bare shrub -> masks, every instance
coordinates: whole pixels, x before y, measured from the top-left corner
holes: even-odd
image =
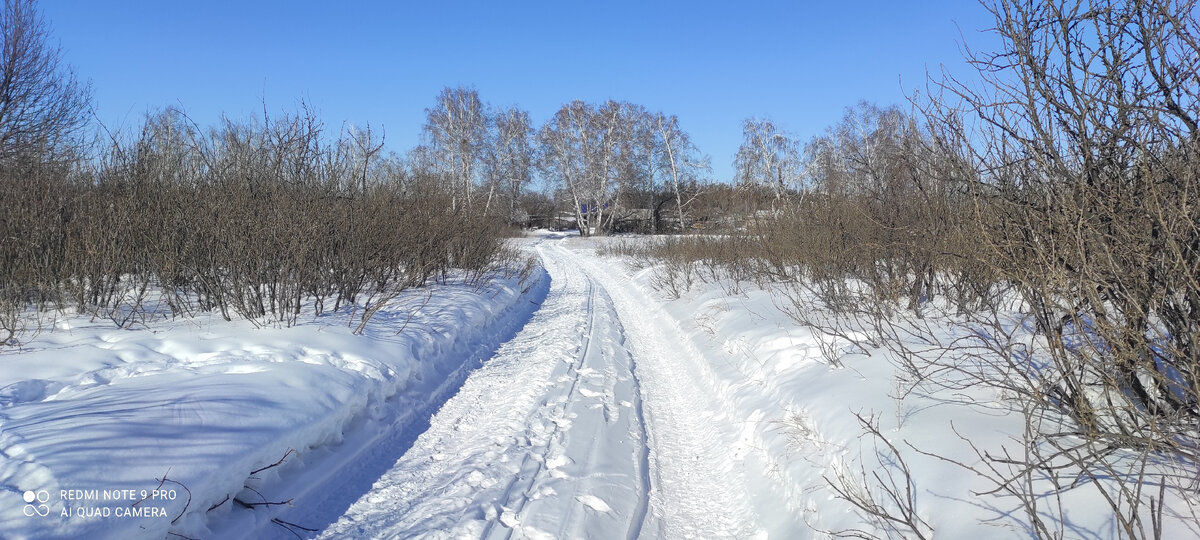
[[[798,321],[859,344],[862,352],[884,347],[915,382],[951,390],[985,385],[1012,401],[1014,411],[1026,417],[1028,432],[1003,449],[978,449],[981,464],[967,468],[996,481],[996,492],[1018,500],[1034,537],[1062,536],[1063,509],[1045,501],[1090,488],[1108,504],[1121,537],[1160,536],[1165,515],[1191,516],[1200,422],[1200,234],[1197,122],[1200,116],[1200,33],[1194,1],[1160,0],[1144,2],[999,0],[984,4],[994,16],[1002,49],[989,53],[967,52],[985,82],[982,86],[947,80],[933,84],[934,97],[919,104],[922,120],[893,109],[861,104],[806,149],[806,179],[776,189],[771,213],[749,209],[737,262],[721,264],[722,271],[786,292],[780,306]],[[660,254],[678,283],[683,261],[703,269],[708,258],[665,246]],[[934,329],[946,323],[966,333],[945,343]],[[886,495],[902,501],[905,485],[899,481]],[[875,509],[847,488],[845,499]]]
[[[917,503],[918,488],[913,473],[898,447],[881,432],[875,418],[854,413],[863,430],[862,438],[869,439],[870,449],[863,461],[855,467],[839,467],[823,478],[836,496],[853,506],[866,521],[874,525],[875,531],[859,528],[831,531],[834,536],[869,539],[880,538],[910,538],[927,539],[933,536],[933,529],[919,514]]]
[[[330,142],[312,112],[233,122],[205,131],[177,110],[169,109],[149,116],[136,138],[113,137],[101,160],[84,166],[9,162],[1,172],[11,195],[2,199],[4,236],[13,240],[3,243],[5,333],[16,334],[25,324],[20,320],[42,310],[75,310],[125,326],[211,311],[265,325],[294,325],[306,311],[316,315],[348,306],[357,332],[400,291],[445,278],[460,268],[475,282],[493,270],[505,238],[488,216],[454,212],[445,185],[431,179],[416,179],[372,166],[381,144],[367,131],[346,130]]]
[[[980,383],[1004,393],[1026,419],[1026,433],[1001,449],[976,449],[983,465],[962,466],[996,482],[994,492],[1017,500],[1034,537],[1059,537],[1066,518],[1061,499],[1089,489],[1107,503],[1120,537],[1149,538],[1161,536],[1164,512],[1192,516],[1200,406],[1196,374],[1200,360],[1196,347],[1200,232],[1195,205],[1197,182],[1196,118],[1200,115],[1197,26],[1194,2],[1043,2],[1004,0],[989,4],[1004,48],[993,53],[969,55],[987,83],[982,89],[949,80],[939,88],[961,100],[962,107],[951,107],[944,94],[930,106],[930,145],[952,159],[946,167],[931,167],[931,178],[947,178],[952,202],[966,196],[958,212],[968,219],[951,227],[966,241],[949,245],[953,258],[929,280],[940,289],[955,291],[957,308],[977,337],[942,344],[918,327],[918,336],[944,349],[918,355],[893,338],[879,342],[910,362],[913,371],[948,389]],[[885,286],[877,296],[876,327],[886,326],[894,300]],[[1028,314],[1032,323],[1024,328],[1000,314],[1006,309]],[[975,125],[963,122],[964,111],[980,119]],[[879,255],[864,258],[878,268]],[[1014,336],[1033,334],[1017,343]]]

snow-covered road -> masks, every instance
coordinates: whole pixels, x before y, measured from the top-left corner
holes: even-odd
[[[668,537],[673,538],[747,538],[761,534],[745,486],[728,455],[730,443],[714,430],[712,397],[693,381],[695,352],[657,302],[606,265],[568,249],[561,241],[548,241],[536,247],[551,278],[550,294],[522,331],[468,377],[459,392],[446,402],[407,452],[335,521],[321,532],[323,538],[369,537],[602,538]]]
[[[895,512],[896,490],[907,492],[920,529],[950,538],[1011,538],[1031,531],[1011,499],[978,494],[996,486],[958,466],[978,459],[980,448],[1004,452],[1026,426],[1021,415],[1004,413],[1004,398],[985,388],[940,390],[908,386],[907,372],[881,348],[869,355],[840,337],[798,325],[779,309],[778,286],[750,287],[734,282],[700,283],[669,302],[652,290],[655,268],[635,269],[620,258],[597,256],[596,249],[613,239],[574,237],[543,231],[523,241],[544,267],[475,284],[453,280],[409,292],[388,305],[359,336],[345,322],[353,308],[312,318],[289,328],[259,328],[210,313],[131,331],[82,315],[61,315],[47,335],[7,356],[0,374],[0,538],[196,539],[385,538],[821,538],[837,536],[911,537],[909,526],[870,515],[837,495],[838,486]],[[1116,521],[1098,494],[1076,490],[1070,494],[1071,529],[1093,538],[1117,537]],[[1168,519],[1164,538],[1197,537],[1194,515]],[[974,334],[943,321],[946,343]],[[865,434],[860,419],[868,417],[892,445]]]

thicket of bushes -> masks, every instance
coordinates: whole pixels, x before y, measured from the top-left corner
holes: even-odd
[[[75,310],[129,325],[157,316],[187,316],[205,310],[261,322],[293,324],[306,308],[314,314],[352,304],[363,322],[380,303],[401,290],[446,277],[452,269],[463,269],[476,279],[506,255],[502,229],[486,216],[452,211],[441,179],[374,168],[371,159],[380,146],[363,133],[348,133],[330,142],[313,116],[304,115],[225,124],[205,132],[173,109],[149,117],[137,138],[113,141],[96,164],[75,167],[34,155],[0,163],[0,227],[5,240],[0,243],[0,337],[14,338],[29,321],[28,306],[46,310]]]
[[[332,137],[306,108],[301,114],[224,123],[204,130],[175,109],[149,115],[138,133],[91,142],[90,91],[64,63],[33,0],[12,0],[0,8],[0,168],[0,348],[18,344],[41,325],[47,314],[78,312],[108,318],[122,326],[209,311],[262,323],[293,325],[306,309],[316,315],[348,305],[359,332],[378,308],[400,291],[463,270],[468,280],[478,280],[498,265],[520,271],[503,241],[501,220],[484,212],[452,211],[453,184],[444,172],[377,157],[383,145],[368,130],[347,129]]]
[[[804,179],[737,239],[668,239],[653,249],[664,262],[658,282],[668,286],[711,276],[714,260],[732,277],[780,284],[793,300],[787,311],[802,322],[890,349],[904,361],[913,381],[950,387],[969,381],[999,388],[1025,416],[1030,428],[1002,456],[979,448],[980,465],[963,465],[995,482],[996,492],[1017,499],[1036,537],[1061,537],[1066,512],[1055,492],[1096,488],[1111,506],[1117,535],[1136,538],[1160,536],[1164,512],[1195,516],[1193,497],[1200,468],[1200,161],[1200,30],[1193,2],[1045,2],[1003,0],[990,4],[1003,49],[970,56],[985,83],[982,89],[946,79],[933,85],[942,93],[915,100],[916,114],[861,104],[807,148]],[[935,314],[976,328],[978,339],[945,343],[919,319]],[[921,524],[904,522],[904,511],[882,517],[904,534],[921,534]],[[943,349],[908,350],[903,343],[916,336]],[[1003,317],[1013,311],[1027,315],[1027,325]],[[862,512],[886,512],[887,505],[863,505]],[[1029,328],[1036,339],[1019,337]]]

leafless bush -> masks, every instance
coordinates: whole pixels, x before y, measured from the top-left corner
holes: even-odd
[[[926,539],[933,536],[933,528],[919,515],[917,498],[918,490],[913,473],[899,449],[880,430],[874,418],[854,413],[864,431],[862,437],[870,440],[869,458],[854,467],[837,468],[824,479],[836,496],[853,506],[866,520],[875,526],[875,531],[858,528],[830,532],[836,536],[868,539],[883,538],[911,538]]]
[[[597,247],[597,254],[628,257],[633,265],[642,268],[654,267],[655,271],[651,278],[652,285],[676,298],[689,290],[698,282],[717,283],[726,288],[728,292],[735,292],[742,282],[757,279],[757,274],[752,270],[754,252],[746,235],[742,234],[698,235],[653,237],[635,241],[606,242]]]
[[[1200,433],[1200,350],[1196,347],[1200,304],[1200,214],[1191,202],[1199,195],[1196,120],[1200,115],[1200,51],[1194,2],[1043,2],[1004,0],[989,4],[1004,49],[990,54],[970,53],[986,83],[982,88],[947,80],[938,87],[962,102],[950,107],[945,93],[931,105],[929,143],[950,159],[943,176],[968,220],[953,227],[968,241],[948,249],[982,279],[949,282],[952,288],[975,298],[957,305],[980,338],[939,344],[955,356],[971,358],[972,369],[947,357],[917,359],[944,384],[984,383],[1005,393],[1026,417],[1028,428],[1015,450],[977,450],[984,465],[971,470],[996,481],[996,492],[1018,499],[1036,537],[1062,536],[1063,508],[1044,502],[1073,490],[1092,489],[1108,504],[1121,537],[1143,538],[1161,535],[1163,508],[1188,516]],[[1009,290],[1020,301],[1012,308],[1031,317],[1031,326],[1018,329],[997,314]],[[1015,348],[1011,337],[1023,331],[1033,336]],[[914,360],[895,339],[883,343]],[[933,281],[959,273],[952,270],[935,272]],[[980,118],[973,126],[963,120],[964,112]]]
[[[210,311],[263,324],[295,325],[302,313],[320,314],[349,306],[358,329],[400,291],[446,277],[459,268],[477,281],[492,270],[505,238],[487,216],[452,212],[449,193],[437,180],[382,173],[371,165],[381,145],[368,131],[346,130],[330,142],[312,113],[263,118],[204,130],[176,110],[150,115],[136,138],[115,138],[97,163],[76,167],[36,162],[10,162],[0,172],[11,196],[3,197],[3,273],[4,327],[16,333],[29,310],[75,310],[125,326]]]
[[[948,389],[986,385],[1008,397],[1031,429],[1015,452],[999,454],[980,449],[985,468],[973,470],[998,481],[999,491],[1021,500],[1034,536],[1061,536],[1061,522],[1036,501],[1086,484],[1108,502],[1122,537],[1158,536],[1164,513],[1190,514],[1200,428],[1200,210],[1200,146],[1196,129],[1200,114],[1200,34],[1194,1],[1155,0],[1146,2],[998,0],[987,4],[1003,47],[992,53],[967,52],[983,79],[983,86],[948,80],[933,84],[933,98],[915,99],[921,114],[914,117],[892,108],[859,105],[807,148],[806,178],[781,194],[771,213],[749,223],[738,261],[722,268],[749,268],[749,279],[789,292],[780,306],[799,321],[871,348],[885,347],[915,379]],[[943,343],[926,316],[967,330],[967,334]],[[663,259],[702,265],[705,257],[664,250]],[[1028,327],[1011,320],[1014,312],[1029,316]]]
[[[678,298],[685,293],[691,290],[696,280],[696,275],[694,263],[681,258],[668,256],[660,259],[660,267],[656,269],[651,281],[653,287],[665,292],[673,298]]]
[[[1200,352],[1196,337],[1200,331],[1200,214],[1191,202],[1200,192],[1196,123],[1200,115],[1200,31],[1193,2],[1036,2],[1007,0],[990,5],[1004,50],[970,56],[990,86],[980,92],[951,80],[940,88],[954,93],[983,123],[973,136],[957,118],[958,111],[940,103],[944,141],[978,141],[958,151],[974,161],[978,172],[970,186],[985,228],[982,258],[1020,293],[1023,311],[1033,316],[1037,337],[1031,354],[1049,359],[1034,370],[1023,398],[1033,405],[1031,415],[1050,410],[1070,419],[1069,435],[1061,437],[1038,431],[1038,447],[1060,458],[1071,458],[1087,476],[1111,476],[1121,480],[1102,489],[1126,537],[1148,536],[1154,528],[1138,520],[1147,503],[1142,487],[1167,481],[1161,462],[1181,464],[1194,475],[1200,412]],[[1123,457],[1115,467],[1107,455]]]

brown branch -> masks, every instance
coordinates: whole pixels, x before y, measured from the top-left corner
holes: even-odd
[[[295,449],[289,448],[287,452],[276,462],[261,468],[251,471],[250,475],[252,476],[262,471],[278,466],[282,464],[290,454],[297,453]]]

